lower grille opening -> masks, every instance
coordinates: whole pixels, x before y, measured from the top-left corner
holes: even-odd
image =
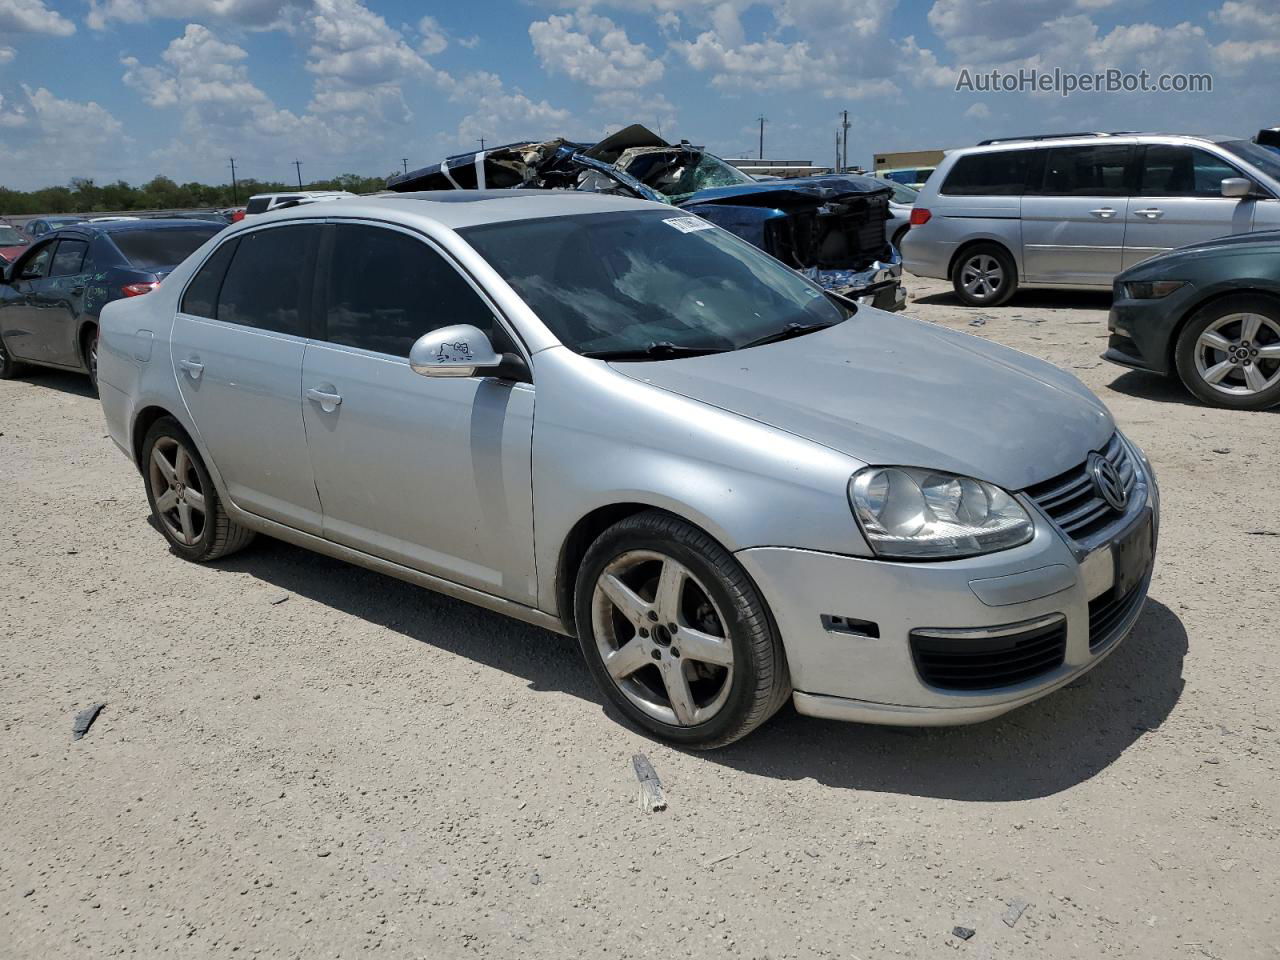
[[[1140,582],[1123,595],[1117,595],[1114,587],[1089,602],[1089,643],[1091,651],[1105,645],[1115,638],[1119,627],[1132,611],[1142,597],[1144,585]]]
[[[1065,618],[1059,617],[1050,623],[997,637],[950,637],[926,631],[913,631],[909,638],[915,666],[924,682],[937,688],[959,690],[984,690],[1016,685],[1053,671],[1064,663],[1068,627]]]

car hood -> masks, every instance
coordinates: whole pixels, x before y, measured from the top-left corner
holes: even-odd
[[[810,205],[816,200],[820,201],[860,194],[890,194],[892,189],[880,181],[865,177],[848,175],[827,175],[797,178],[793,178],[709,188],[697,192],[682,200],[679,205],[710,203],[739,204],[775,207],[784,209],[798,202]]]
[[[851,320],[828,329],[775,344],[725,353],[663,361],[612,364],[622,374],[809,439],[869,464],[915,466],[950,471],[986,480],[1016,491],[1071,469],[1108,440],[1115,427],[1106,406],[1074,377],[1045,362],[982,339],[864,307]]]

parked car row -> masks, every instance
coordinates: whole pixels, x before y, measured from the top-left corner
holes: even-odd
[[[664,204],[588,192],[522,190],[384,195],[301,204],[247,219],[210,237],[147,297],[118,299],[101,310],[100,395],[109,435],[139,470],[156,523],[177,556],[205,563],[233,553],[262,532],[577,638],[593,676],[618,713],[656,736],[697,748],[724,745],[754,729],[789,700],[805,715],[894,724],[957,724],[987,719],[1048,694],[1094,667],[1115,650],[1141,613],[1154,560],[1160,505],[1152,467],[1095,396],[1067,372],[993,343],[854,303],[823,288],[729,231]]]
[[[1253,141],[1226,137],[1089,134],[1000,141],[948,153],[919,195],[911,215],[912,228],[901,243],[906,268],[915,275],[951,279],[957,296],[967,305],[991,307],[1006,303],[1021,286],[1115,290],[1108,361],[1162,373],[1174,373],[1204,402],[1258,410],[1280,403],[1280,320],[1274,230],[1280,229],[1280,154]]]

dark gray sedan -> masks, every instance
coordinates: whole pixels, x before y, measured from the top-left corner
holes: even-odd
[[[1116,277],[1109,327],[1111,335],[1104,359],[1121,365],[1179,377],[1191,392],[1206,403],[1229,408],[1255,410],[1280,405],[1280,230],[1224,237],[1174,250],[1134,266]]]

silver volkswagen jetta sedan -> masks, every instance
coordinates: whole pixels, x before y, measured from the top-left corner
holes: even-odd
[[[673,742],[709,748],[742,737],[791,698],[801,713],[882,724],[961,724],[991,718],[1061,687],[1109,655],[1140,615],[1151,573],[1159,502],[1151,467],[1094,396],[1070,374],[1007,347],[839,300],[729,232],[657,204],[586,194],[503,191],[355,198],[277,212],[223,231],[145,297],[115,302],[102,313],[101,396],[111,437],[140,469],[155,519],[179,557],[209,562],[244,546],[257,531],[423,585],[577,638],[603,693],[629,720]]]

